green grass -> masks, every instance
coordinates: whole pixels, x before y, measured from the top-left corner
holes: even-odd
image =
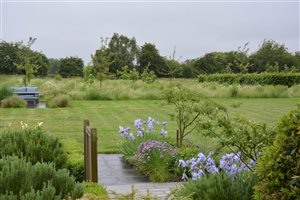
[[[89,119],[91,126],[97,128],[98,134],[98,151],[108,153],[118,151],[118,144],[122,140],[118,133],[118,129],[119,125],[133,127],[133,121],[138,118],[146,119],[149,115],[158,121],[169,121],[168,129],[169,135],[174,136],[176,128],[176,123],[170,120],[168,113],[172,112],[172,107],[168,106],[162,106],[161,101],[155,100],[124,100],[120,101],[73,101],[72,107],[66,108],[27,109],[25,108],[1,108],[0,117],[0,126],[1,130],[9,128],[9,122],[12,128],[20,128],[20,121],[27,122],[29,126],[33,126],[40,122],[44,122],[43,126],[47,133],[55,135],[62,139],[75,139],[82,148],[83,142],[83,119]],[[232,114],[239,114],[253,120],[266,123],[273,126],[282,115],[295,108],[300,99],[294,98],[254,98],[250,99],[246,98],[225,98],[223,99],[214,99],[214,100],[227,106]],[[196,133],[191,137],[200,144],[204,142]]]

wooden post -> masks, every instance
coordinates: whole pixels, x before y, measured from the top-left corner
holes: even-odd
[[[97,151],[97,131],[95,128],[91,128],[88,120],[84,120],[84,180],[88,182],[98,182],[98,170]]]
[[[97,156],[97,130],[94,128],[92,128],[91,131],[91,158],[91,181],[97,183],[98,181],[98,170],[97,163],[98,165]]]
[[[177,128],[176,135],[176,146],[179,147],[179,130]]]
[[[87,180],[88,176],[87,171],[87,146],[88,148],[87,142],[88,138],[87,137],[87,127],[89,127],[89,120],[84,120],[84,133],[83,131],[84,135],[84,180]]]

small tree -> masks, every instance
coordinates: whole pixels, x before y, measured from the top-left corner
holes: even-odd
[[[157,77],[154,72],[149,70],[147,66],[142,73],[141,75],[141,79],[145,82],[149,84],[155,82],[157,79]]]
[[[225,108],[211,101],[204,102],[200,103],[200,99],[197,94],[187,88],[184,88],[180,86],[173,87],[165,92],[164,99],[167,104],[174,105],[175,109],[174,113],[170,114],[171,118],[177,122],[178,128],[178,136],[177,145],[178,147],[182,146],[183,139],[188,135],[199,128],[204,119],[205,116],[210,115],[221,110],[225,110]]]
[[[91,74],[93,74],[93,68],[90,66],[86,66],[83,70],[83,78],[84,82],[88,82]]]
[[[251,164],[256,162],[263,148],[271,144],[275,136],[275,132],[272,128],[268,128],[265,124],[255,122],[239,117],[231,117],[225,112],[216,112],[209,115],[205,123],[203,123],[201,128],[203,131],[205,136],[213,137],[217,138],[222,148],[227,148],[233,153],[239,156],[239,157],[249,170],[254,171],[255,165],[249,165],[249,160]]]
[[[36,40],[36,38],[34,38],[30,37],[26,47],[24,47],[24,49],[21,54],[20,57],[23,58],[23,62],[22,63],[17,65],[17,68],[25,71],[25,74],[23,78],[23,82],[25,86],[28,86],[30,84],[31,80],[34,76],[34,73],[38,71],[39,65],[33,64],[31,56],[31,52],[30,48],[34,43]]]

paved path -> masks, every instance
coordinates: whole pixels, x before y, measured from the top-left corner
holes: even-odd
[[[139,195],[146,195],[149,188],[150,194],[160,198],[160,199],[164,199],[169,193],[170,189],[180,185],[181,184],[177,182],[167,183],[151,183],[148,177],[146,177],[136,171],[134,168],[123,161],[120,154],[98,154],[98,182],[106,186],[108,190],[110,190],[120,194],[127,194],[132,192],[132,185],[136,189]]]

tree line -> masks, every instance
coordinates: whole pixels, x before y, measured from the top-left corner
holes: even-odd
[[[263,40],[261,44],[257,50],[250,54],[249,52],[248,43],[233,51],[223,52],[210,52],[201,57],[182,61],[176,59],[176,53],[175,48],[172,56],[168,57],[161,56],[155,44],[147,43],[138,47],[136,40],[120,34],[114,33],[112,37],[108,38],[101,38],[100,47],[91,56],[91,62],[85,66],[81,58],[72,56],[59,59],[48,58],[44,53],[32,50],[29,45],[22,42],[13,42],[9,43],[4,41],[0,42],[0,74],[25,74],[26,70],[23,66],[36,66],[32,73],[35,75],[42,76],[58,74],[63,77],[82,76],[85,74],[99,79],[108,78],[119,78],[126,77],[124,73],[136,75],[142,74],[146,72],[151,73],[159,77],[171,77],[194,78],[201,74],[230,73],[247,73],[280,72],[285,71],[300,72],[300,52],[291,53],[283,44],[276,43],[274,40]]]

